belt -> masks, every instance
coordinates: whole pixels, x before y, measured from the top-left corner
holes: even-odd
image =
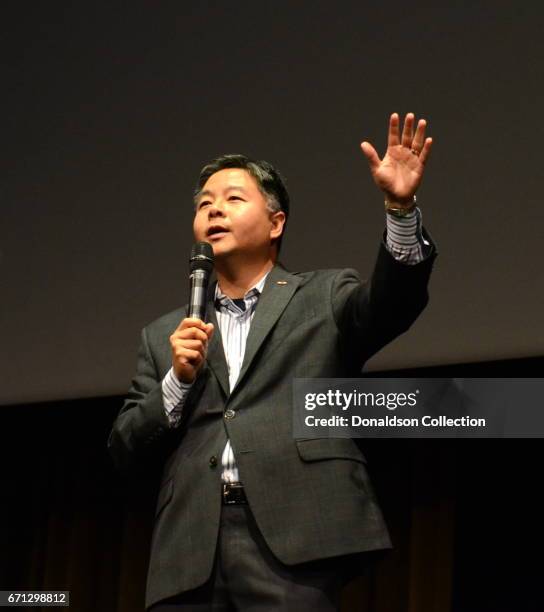
[[[248,504],[244,489],[243,484],[239,482],[233,483],[222,483],[222,502],[224,505],[241,504]]]

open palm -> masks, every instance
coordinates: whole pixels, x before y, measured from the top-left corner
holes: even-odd
[[[367,158],[373,178],[376,184],[385,194],[387,199],[392,202],[405,203],[411,203],[414,195],[422,180],[425,164],[429,156],[432,143],[432,138],[425,138],[426,120],[420,119],[414,134],[415,116],[411,113],[406,114],[402,135],[400,137],[399,118],[398,113],[393,113],[390,118],[388,137],[388,147],[383,159],[380,159],[374,147],[366,141],[361,144],[362,151]]]

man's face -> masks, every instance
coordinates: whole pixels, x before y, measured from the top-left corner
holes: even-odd
[[[284,217],[283,213],[271,213],[267,206],[265,197],[260,192],[256,181],[245,169],[227,168],[214,173],[204,185],[197,200],[193,228],[196,241],[205,241],[211,244],[216,258],[220,258],[233,254],[243,255],[250,259],[269,257],[271,239],[280,235]]]

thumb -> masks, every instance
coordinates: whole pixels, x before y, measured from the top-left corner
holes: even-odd
[[[206,326],[206,330],[205,330],[209,341],[213,337],[214,331],[214,327],[213,323],[207,323]]]
[[[374,148],[369,142],[363,141],[361,144],[361,148],[363,153],[367,159],[370,167],[371,171],[375,171],[380,164],[380,160],[378,154]]]

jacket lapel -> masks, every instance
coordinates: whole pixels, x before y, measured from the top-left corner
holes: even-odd
[[[214,334],[208,347],[207,360],[208,365],[215,375],[226,397],[230,394],[227,364],[224,352],[222,339],[217,319],[214,302],[216,282],[210,283],[210,287],[208,291],[208,296],[206,317],[209,322],[213,323],[214,327]]]
[[[279,266],[275,266],[269,273],[257,305],[248,336],[242,367],[233,392],[238,388],[263,342],[286,307],[301,281],[300,277],[291,274]]]

